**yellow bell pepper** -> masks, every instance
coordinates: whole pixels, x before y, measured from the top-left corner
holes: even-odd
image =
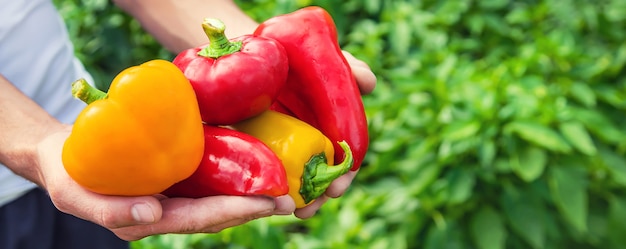
[[[353,164],[353,158],[351,150],[347,143],[343,141],[339,142],[346,155],[343,162],[333,166],[334,151],[332,142],[317,129],[306,123],[291,116],[274,111],[268,110],[261,114],[233,125],[233,128],[256,137],[268,146],[281,160],[286,170],[290,195],[294,200],[297,208],[307,206],[324,193],[333,180],[348,172]]]
[[[72,86],[73,95],[89,104],[78,116],[63,149],[62,158],[66,171],[78,184],[91,191],[102,194],[110,195],[133,196],[158,194],[175,183],[189,177],[198,166],[202,158],[204,149],[203,127],[195,94],[189,82],[178,68],[168,61],[162,60],[153,60],[138,66],[127,68],[116,76],[107,93],[97,90],[82,80],[75,81]]]

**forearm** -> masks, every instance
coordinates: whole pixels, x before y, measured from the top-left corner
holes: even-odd
[[[40,181],[37,146],[44,138],[53,133],[67,128],[62,124],[52,117],[44,110],[33,101],[22,93],[10,83],[7,79],[0,75],[0,162],[16,173],[40,185],[44,184]]]
[[[208,40],[201,27],[202,20],[207,17],[220,19],[227,25],[226,34],[231,38],[252,33],[258,24],[248,16],[231,0],[215,0],[211,1],[195,0],[187,0],[183,1],[171,0],[161,0],[157,1],[147,0],[113,0],[117,5],[138,20],[146,31],[152,34],[162,45],[172,52],[177,53],[183,50],[203,44],[207,43]]]

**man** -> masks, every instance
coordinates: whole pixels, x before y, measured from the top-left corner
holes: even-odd
[[[100,195],[84,190],[67,175],[61,161],[62,146],[71,130],[71,124],[85,104],[71,97],[68,84],[81,77],[93,82],[81,63],[73,56],[73,49],[65,27],[51,0],[0,0],[0,135],[0,241],[0,248],[128,248],[126,241],[137,240],[153,234],[215,232],[261,217],[293,213],[300,218],[311,217],[329,197],[339,197],[347,188],[357,172],[351,172],[336,180],[322,197],[312,205],[296,210],[292,198],[285,196],[277,198],[222,196],[193,199],[180,198],[170,199],[157,196],[124,197]],[[233,1],[167,0],[158,1],[142,0],[115,0],[116,4],[133,16],[165,47],[174,53],[206,43],[206,37],[198,23],[205,17],[220,18],[228,27],[227,34],[231,37],[252,33],[258,24],[243,13]],[[372,92],[377,79],[366,64],[345,52],[363,94]]]

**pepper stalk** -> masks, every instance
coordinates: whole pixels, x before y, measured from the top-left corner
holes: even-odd
[[[199,56],[216,59],[223,56],[235,53],[241,51],[242,45],[242,41],[236,41],[232,42],[226,37],[225,33],[225,24],[221,20],[213,18],[205,18],[202,24],[202,27],[210,42],[208,46],[198,52]]]
[[[71,92],[74,97],[81,100],[87,104],[90,104],[95,101],[102,99],[106,99],[108,95],[104,92],[94,87],[87,83],[84,77],[73,82]]]
[[[324,152],[312,156],[309,161],[305,164],[305,168],[302,177],[302,185],[300,189],[300,193],[306,203],[309,203],[323,194],[333,181],[348,172],[351,168],[354,162],[350,146],[344,141],[338,142],[345,154],[343,162],[337,165],[331,166],[327,165],[327,158]]]

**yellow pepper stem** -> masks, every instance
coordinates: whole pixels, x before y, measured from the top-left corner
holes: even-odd
[[[353,164],[353,157],[350,146],[344,141],[339,142],[339,144],[345,152],[345,158],[343,162],[337,165],[331,166],[328,165],[326,156],[323,152],[319,154],[312,156],[306,164],[302,178],[302,185],[300,191],[305,203],[309,203],[323,194],[332,182],[334,180],[348,172],[351,168]]]
[[[76,98],[81,100],[88,104],[89,104],[97,100],[104,99],[107,97],[107,93],[103,92],[92,86],[87,83],[85,79],[81,78],[82,79],[77,80],[72,83],[72,95]]]

